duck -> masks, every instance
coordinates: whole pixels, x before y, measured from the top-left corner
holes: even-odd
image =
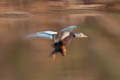
[[[38,37],[45,38],[49,39],[53,41],[53,46],[54,50],[50,53],[49,57],[51,57],[52,56],[54,61],[55,59],[56,61],[56,54],[59,53],[63,56],[66,56],[67,54],[67,48],[66,47],[70,42],[73,38],[87,38],[88,36],[81,32],[75,32],[77,33],[72,32],[73,30],[78,28],[78,26],[76,26],[72,25],[74,26],[69,26],[65,28],[64,28],[57,32],[55,31],[46,31],[38,32],[31,34],[25,35],[25,38],[29,38]]]

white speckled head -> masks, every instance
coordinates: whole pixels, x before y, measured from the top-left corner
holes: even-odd
[[[75,37],[80,38],[87,38],[88,36],[81,32],[77,33],[75,33]]]

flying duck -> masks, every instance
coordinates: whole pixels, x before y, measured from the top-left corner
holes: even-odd
[[[68,27],[67,27],[63,29],[58,32],[52,31],[47,31],[37,32],[33,34],[27,35],[24,37],[27,38],[38,37],[47,38],[51,40],[53,40],[53,46],[54,50],[50,53],[50,56],[54,57],[53,58],[54,61],[56,58],[56,53],[61,53],[62,56],[66,56],[66,50],[67,52],[66,46],[70,41],[71,39],[76,38],[87,38],[88,36],[81,32],[75,33],[74,33],[71,31],[75,29],[79,27],[77,26],[70,26]]]

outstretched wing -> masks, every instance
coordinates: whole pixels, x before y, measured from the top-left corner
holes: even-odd
[[[78,28],[78,26],[70,26],[68,27],[67,27],[61,30],[60,32],[68,32],[73,30],[74,29]]]
[[[38,37],[47,38],[51,40],[53,40],[53,36],[57,34],[57,32],[51,31],[42,31],[44,32],[39,32],[32,34],[24,36],[27,38]]]

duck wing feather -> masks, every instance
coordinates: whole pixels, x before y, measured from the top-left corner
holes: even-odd
[[[51,31],[42,31],[44,32],[39,32],[32,34],[26,35],[25,38],[30,38],[37,37],[46,38],[52,40],[53,40],[53,36],[57,34],[57,32]]]
[[[79,27],[77,26],[69,26],[61,30],[59,31],[61,32],[68,32],[73,30]]]

